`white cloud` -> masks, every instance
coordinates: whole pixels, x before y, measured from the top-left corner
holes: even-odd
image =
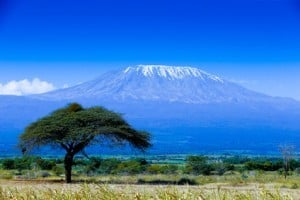
[[[38,94],[48,92],[55,89],[54,85],[51,83],[44,81],[41,80],[37,78],[35,78],[32,80],[25,79],[23,80],[17,81],[13,80],[4,84],[1,84],[0,82],[0,95],[17,95],[22,96],[20,95]]]

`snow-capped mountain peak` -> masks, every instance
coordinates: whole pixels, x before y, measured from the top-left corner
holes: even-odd
[[[169,79],[170,80],[178,79],[191,78],[191,77],[196,78],[201,78],[202,80],[209,79],[220,82],[225,82],[220,78],[214,75],[212,75],[208,73],[197,68],[190,67],[186,66],[181,67],[177,66],[156,65],[139,65],[135,67],[129,67],[127,68],[123,71],[125,74],[134,73],[140,74],[146,77],[152,77],[157,76]]]
[[[194,103],[209,103],[232,102],[245,102],[265,98],[265,96],[246,89],[240,86],[210,74],[197,68],[159,65],[137,65],[139,66],[129,67],[124,70],[108,73],[99,78],[73,87],[44,94],[38,96],[38,98],[57,99],[78,99],[82,98],[87,99],[105,99],[108,101],[133,101],[131,100],[142,101],[169,102]]]

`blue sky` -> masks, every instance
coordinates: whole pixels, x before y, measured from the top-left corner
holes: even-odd
[[[295,98],[300,100],[300,92],[297,86],[300,85],[300,6],[299,0],[187,0],[183,1],[157,0],[88,0],[84,1],[68,0],[33,0],[29,1],[9,0],[0,0],[0,83],[5,84],[13,80],[18,80],[38,78],[53,84],[57,89],[66,85],[73,85],[91,79],[112,68],[122,68],[129,65],[142,64],[192,65],[239,83],[251,89],[277,96],[286,96]]]

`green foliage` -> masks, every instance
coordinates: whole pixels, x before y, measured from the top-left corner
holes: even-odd
[[[155,164],[151,164],[153,165],[149,165],[146,170],[148,173],[153,174],[161,174],[162,172],[162,168],[161,170],[162,166],[163,165]]]
[[[197,175],[201,174],[205,175],[209,175],[213,169],[211,165],[207,163],[208,158],[204,156],[188,156],[186,161],[186,165],[185,172]]]
[[[23,152],[29,151],[40,146],[51,145],[64,149],[66,152],[64,160],[65,174],[67,183],[71,183],[72,167],[74,163],[74,156],[80,152],[83,152],[85,148],[93,144],[99,143],[108,142],[116,146],[120,144],[125,144],[127,143],[140,150],[144,150],[151,146],[150,141],[150,136],[147,132],[135,130],[124,120],[120,114],[108,110],[102,107],[83,108],[79,103],[72,103],[66,107],[56,110],[51,114],[34,122],[28,126],[20,137],[20,143],[19,145]],[[94,169],[86,169],[90,171]]]
[[[8,170],[17,169],[19,171],[23,170],[28,169],[28,170],[32,168],[32,163],[34,163],[34,158],[32,157],[27,157],[27,156],[25,157],[12,159],[8,158],[9,159],[3,159],[2,162],[2,168]]]
[[[122,158],[124,159],[109,158],[103,159],[99,157],[92,157],[88,159],[79,156],[75,158],[74,165],[76,165],[74,174],[81,176],[114,175],[133,175],[137,174],[166,175],[179,175],[185,173],[195,175],[227,175],[242,174],[239,178],[243,181],[250,179],[252,177],[258,177],[258,174],[263,175],[267,171],[278,171],[274,174],[284,175],[283,163],[280,158],[255,158],[249,159],[246,163],[235,165],[224,163],[221,158],[198,156],[187,156],[185,165],[179,164],[160,164],[160,162],[149,163],[143,158]],[[53,171],[49,173],[59,176],[64,173],[63,163],[62,159],[49,159],[38,157],[26,156],[19,158],[10,158],[0,159],[1,168],[5,170],[19,170],[18,174],[29,173],[30,170],[35,173],[39,170],[42,172]],[[300,167],[294,169],[294,171],[289,171],[287,175],[291,175],[294,173],[296,175],[300,174]],[[297,160],[291,160],[292,169],[298,165],[299,161]]]
[[[39,167],[43,170],[49,170],[53,169],[54,166],[55,168],[56,164],[55,160],[51,160],[47,159],[38,158],[37,157],[36,162],[38,166]]]
[[[92,157],[87,161],[89,162],[85,163],[86,167],[85,165],[85,172],[88,174],[93,173],[97,171],[101,165],[102,161],[102,159],[98,157]]]
[[[118,159],[112,158],[108,158],[110,159],[105,159],[100,161],[99,166],[97,171],[101,174],[128,174],[130,175],[142,173],[146,170],[147,162],[143,159],[137,159],[122,161]]]
[[[299,189],[299,185],[297,183],[293,183],[291,187],[291,189]]]
[[[294,170],[297,175],[300,175],[300,167],[299,167]]]
[[[63,166],[59,165],[57,165],[53,167],[52,170],[56,176],[60,176],[60,175],[64,174],[64,170]]]
[[[258,170],[271,171],[275,171],[281,169],[283,165],[282,161],[278,161],[274,162],[267,160],[252,160],[245,163],[245,168],[248,170]]]
[[[176,174],[176,173],[178,170],[178,166],[173,164],[164,165],[156,164],[152,164],[147,167],[146,171],[151,174]]]
[[[224,163],[236,165],[239,164],[243,164],[251,160],[250,158],[243,156],[233,156],[231,157],[227,157],[223,159],[222,159]]]
[[[127,174],[131,175],[138,174],[144,171],[144,169],[142,165],[138,161],[134,160],[130,160],[128,161],[124,161],[119,164],[115,170],[115,173],[120,174]]]
[[[222,175],[226,172],[229,171],[233,171],[235,167],[234,166],[234,165],[226,163],[220,162],[215,163],[211,164],[212,169],[216,172],[217,175]]]
[[[121,162],[119,159],[113,158],[108,158],[110,159],[106,159],[102,161],[98,171],[101,174],[115,174],[116,172],[115,170]]]
[[[290,167],[290,170],[295,170],[296,168],[300,168],[300,162],[294,159],[291,159],[289,163]]]
[[[127,142],[137,148],[143,150],[150,146],[150,137],[148,133],[142,131],[138,131],[132,128],[121,116],[121,115],[108,110],[102,107],[93,107],[85,109],[80,105],[76,103],[72,103],[66,107],[55,111],[51,114],[29,125],[20,137],[20,147],[27,150],[31,150],[33,148],[46,145],[54,145],[66,150],[71,149],[73,150],[75,154],[81,151],[86,147],[96,142],[102,142],[104,137],[111,142],[120,144]]]
[[[51,175],[49,172],[45,171],[40,171],[37,173],[37,177],[41,177],[44,178],[52,176]]]
[[[15,168],[19,171],[28,169],[26,170],[30,170],[32,167],[32,165],[34,158],[25,156],[25,157],[15,159]]]
[[[10,158],[6,158],[8,159],[3,159],[2,162],[2,168],[6,170],[16,169],[15,168],[15,160]]]
[[[197,185],[197,182],[195,180],[188,178],[181,178],[177,183],[177,185]]]

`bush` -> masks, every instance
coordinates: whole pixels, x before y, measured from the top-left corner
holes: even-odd
[[[297,175],[300,175],[300,168],[299,167],[294,170]]]
[[[182,178],[176,183],[179,185],[197,185],[197,182],[195,180],[188,178]]]
[[[227,170],[226,166],[222,163],[217,163],[213,165],[213,170],[216,171],[217,175],[221,175],[220,176],[224,174]]]
[[[213,169],[212,165],[208,164],[207,161],[207,157],[201,156],[188,156],[187,158],[185,170],[186,173],[189,173],[197,175],[201,174],[206,175],[210,175],[210,174]]]
[[[41,171],[39,172],[38,172],[37,176],[40,177],[45,178],[51,176],[51,174],[49,172],[45,171]]]
[[[292,159],[291,161],[290,159],[289,166],[290,164],[290,169],[292,170],[296,170],[295,169],[300,167],[300,162],[294,159]]]
[[[275,171],[281,169],[283,165],[282,161],[273,161],[273,162],[269,160],[252,160],[245,163],[245,168],[248,170],[256,170],[271,171]]]
[[[13,179],[13,175],[11,174],[1,174],[0,178],[3,179],[4,179],[8,180]]]
[[[9,159],[3,159],[2,162],[2,168],[7,170],[18,169],[16,170],[21,171],[26,169],[30,170],[33,162],[33,157],[23,157],[21,158],[17,158],[13,159],[7,158]]]
[[[120,160],[114,158],[110,158],[108,159],[104,159],[101,163],[98,170],[98,173],[103,174],[114,174],[116,173],[116,169],[121,162]]]
[[[52,170],[55,174],[55,175],[59,176],[64,174],[64,168],[62,167],[63,166],[57,165],[53,167]]]
[[[162,173],[165,174],[175,174],[178,170],[178,166],[173,164],[174,165],[170,164],[168,165],[164,165]]]
[[[10,170],[15,169],[15,160],[13,159],[3,159],[2,162],[2,168],[6,170]]]
[[[250,158],[243,156],[233,156],[231,157],[230,157],[223,159],[224,164],[225,163],[234,165],[235,164],[243,164],[251,160]]]
[[[153,165],[149,165],[146,170],[148,173],[153,174],[161,174],[162,170],[161,169],[161,165],[155,164],[151,164]]]
[[[133,175],[134,174],[138,174],[144,171],[145,169],[141,164],[140,162],[133,160],[128,160],[130,161],[125,161],[120,163],[117,167],[115,171],[115,173],[122,174],[129,174]]]
[[[151,164],[153,165],[149,165],[146,169],[147,172],[151,174],[175,174],[178,169],[178,166],[173,164],[173,165],[171,164],[167,165]]]
[[[32,167],[33,159],[35,158],[31,157],[29,157],[25,156],[27,157],[17,158],[15,160],[15,168],[19,171],[26,170],[30,170]]]
[[[85,165],[86,165],[84,170],[86,174],[94,173],[100,168],[102,161],[102,159],[98,157],[91,157]]]
[[[50,170],[54,167],[56,166],[55,160],[50,160],[39,158],[36,160],[37,165],[43,170]]]
[[[299,189],[299,187],[297,183],[293,183],[291,187],[291,189]]]

